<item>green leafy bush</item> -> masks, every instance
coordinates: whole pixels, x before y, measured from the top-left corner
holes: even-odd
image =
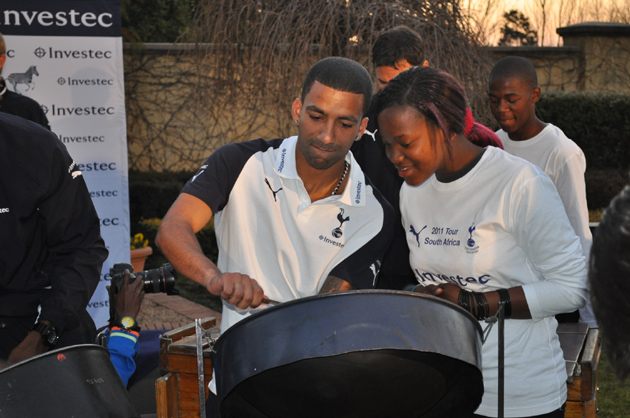
[[[577,143],[586,155],[588,169],[604,169],[627,170],[630,166],[630,95],[609,93],[583,92],[545,92],[537,106],[537,111],[543,121],[552,123],[562,129],[568,137]]]
[[[585,177],[587,194],[587,201],[589,209],[602,209],[607,207],[614,196],[615,196],[622,190],[625,185],[629,184],[628,179],[627,170],[622,170],[610,169],[606,170],[602,169],[594,170],[587,169]]]
[[[184,185],[194,174],[189,172],[149,172],[129,171],[129,178],[130,210],[130,220],[132,227],[132,233],[136,224],[144,219],[159,218],[163,218],[172,204],[176,199]]]
[[[610,201],[628,182],[628,171],[630,167],[630,95],[625,94],[586,92],[578,91],[574,92],[545,92],[537,105],[537,112],[540,119],[558,126],[583,150],[587,160],[586,181],[588,207],[592,209],[601,209],[606,207]]]

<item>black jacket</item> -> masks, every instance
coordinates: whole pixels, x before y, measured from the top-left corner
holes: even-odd
[[[100,234],[99,220],[84,180],[64,146],[53,133],[32,122],[0,112],[0,316],[29,316],[37,313],[37,306],[41,305],[40,319],[50,320],[60,330],[75,328],[99,282],[102,264],[108,253]]]
[[[394,289],[399,290],[411,284],[418,284],[409,264],[409,251],[406,240],[405,232],[402,226],[399,202],[399,193],[404,180],[398,175],[397,170],[387,157],[380,133],[377,126],[375,110],[377,93],[373,98],[367,115],[369,119],[366,131],[360,140],[353,144],[351,150],[355,158],[365,173],[393,207],[395,212],[395,219],[394,234],[392,242],[385,254],[382,263],[376,288]]]
[[[50,130],[49,122],[40,104],[30,98],[11,91],[7,89],[4,81],[0,76],[0,91],[4,90],[4,93],[0,97],[0,112],[8,113],[14,115],[30,120],[39,124]]]

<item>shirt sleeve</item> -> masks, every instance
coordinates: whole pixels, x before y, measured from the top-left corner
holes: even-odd
[[[584,256],[588,259],[592,242],[592,235],[589,226],[589,221],[585,182],[584,175],[586,167],[586,161],[582,152],[571,155],[565,162],[557,173],[557,178],[555,184],[569,219],[571,225],[580,239]]]
[[[225,145],[210,155],[194,176],[185,185],[181,192],[193,195],[201,200],[209,206],[214,214],[226,207],[231,191],[246,163],[257,152],[264,151],[275,144],[281,143],[281,140],[266,141],[262,139]]]
[[[112,330],[108,337],[107,348],[109,352],[111,360],[126,387],[130,378],[136,370],[136,363],[134,359],[139,351],[138,333],[134,332],[126,332],[119,330]]]
[[[585,305],[587,294],[587,270],[579,240],[570,224],[559,196],[551,180],[536,168],[540,175],[525,180],[512,196],[511,204],[514,210],[510,221],[515,239],[531,261],[538,274],[534,273],[540,280],[522,286],[527,300],[532,318],[538,320],[560,313],[575,310]]]
[[[99,219],[80,171],[76,167],[64,146],[62,144],[53,149],[49,175],[50,180],[47,194],[37,208],[44,222],[48,253],[43,271],[48,273],[50,288],[43,294],[40,318],[49,320],[61,331],[78,326],[80,318],[85,309],[99,282],[102,264],[108,253],[100,233]]]

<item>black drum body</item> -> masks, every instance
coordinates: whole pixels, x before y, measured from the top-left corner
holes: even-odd
[[[245,319],[226,331],[216,342],[214,362],[221,417],[311,417],[315,418],[384,417],[466,417],[479,406],[483,392],[481,369],[481,327],[471,315],[455,305],[433,297],[399,291],[353,291],[314,296],[277,305]]]
[[[139,417],[131,402],[128,393],[110,359],[107,350],[97,345],[76,345],[51,351],[5,369],[0,372],[0,417],[38,418],[47,417],[63,418],[67,417],[98,418],[114,417],[118,418]]]

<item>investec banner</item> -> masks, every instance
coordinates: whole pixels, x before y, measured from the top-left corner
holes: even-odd
[[[105,285],[109,283],[108,270],[115,262],[129,262],[129,220],[127,155],[122,46],[120,18],[120,1],[96,0],[81,1],[45,0],[0,0],[0,31],[6,37],[7,59],[2,73],[6,81],[13,73],[17,84],[7,83],[8,88],[36,100],[41,104],[50,122],[52,130],[65,145],[81,170],[89,188],[101,222],[101,233],[111,254],[103,267],[100,284],[90,304],[89,310],[98,326],[104,325],[108,318],[108,300]]]

